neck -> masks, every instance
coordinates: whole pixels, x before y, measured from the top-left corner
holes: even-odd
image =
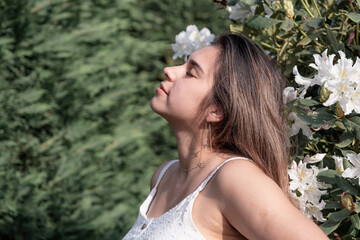
[[[178,150],[180,165],[181,169],[190,169],[194,167],[198,164],[205,159],[210,157],[212,153],[211,153],[210,149],[204,149],[204,130],[192,131],[186,130],[174,129],[175,134],[178,146]]]

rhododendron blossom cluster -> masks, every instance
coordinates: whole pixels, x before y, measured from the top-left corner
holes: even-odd
[[[315,163],[320,161],[324,158],[325,154],[317,154],[311,157],[310,158],[308,154],[304,159],[304,164],[301,160],[298,164],[294,161],[292,163],[288,172],[290,179],[290,184],[289,188],[291,192],[295,199],[299,200],[299,208],[307,217],[311,219],[313,218],[317,220],[322,222],[326,221],[321,212],[321,211],[325,206],[325,202],[321,200],[321,196],[327,192],[326,190],[319,190],[329,187],[328,185],[321,182],[317,181],[316,177],[318,173],[322,171],[327,170],[327,168],[320,169],[313,165],[309,168],[307,168],[307,164]]]
[[[214,40],[215,36],[211,33],[209,29],[205,28],[204,28],[199,31],[199,29],[194,25],[190,25],[186,27],[186,31],[182,31],[175,37],[176,43],[172,44],[171,43],[172,50],[176,53],[173,55],[173,59],[184,57],[185,57],[185,59],[193,52],[203,47],[210,45],[213,40]]]
[[[295,81],[302,86],[300,90],[301,90],[300,98],[304,98],[308,88],[315,85],[321,86],[331,92],[327,99],[323,104],[325,106],[329,106],[338,103],[346,115],[350,114],[353,110],[357,113],[360,113],[360,60],[358,57],[355,63],[350,59],[346,58],[345,52],[339,51],[340,59],[334,64],[335,53],[328,56],[326,49],[321,56],[318,54],[314,54],[315,63],[308,65],[318,71],[313,78],[306,78],[300,75],[297,66],[294,67],[293,72],[295,76]]]

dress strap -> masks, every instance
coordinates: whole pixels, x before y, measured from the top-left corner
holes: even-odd
[[[179,160],[173,160],[169,162],[163,167],[163,168],[160,173],[156,183],[154,187],[154,189],[157,189],[157,187],[159,184],[161,179],[165,173],[171,165],[178,161]]]
[[[254,163],[253,160],[243,157],[234,157],[226,160],[222,163],[215,169],[211,172],[211,173],[201,184],[198,188],[198,192],[202,191],[205,187],[209,181],[214,175],[222,166],[228,162],[238,159],[246,160]]]

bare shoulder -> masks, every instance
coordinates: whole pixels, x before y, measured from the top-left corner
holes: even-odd
[[[170,162],[172,161],[167,161],[163,163],[157,168],[152,176],[150,183],[150,189],[153,189],[156,184],[157,180],[158,179],[161,172],[166,165]]]
[[[241,180],[248,180],[249,175],[250,176],[254,176],[258,177],[267,178],[266,174],[265,174],[252,160],[243,158],[245,159],[238,158],[240,159],[233,160],[226,163],[220,168],[216,174],[216,182],[226,184],[229,180],[230,182],[234,181],[238,181],[241,182]]]
[[[318,226],[303,215],[288,199],[277,184],[260,169],[257,165],[250,161],[238,159],[228,162],[221,167],[213,180],[213,189],[215,196],[221,196],[218,200],[219,207],[223,215],[234,228],[249,239],[328,239]]]
[[[214,184],[217,190],[224,194],[228,195],[229,198],[235,191],[242,192],[246,192],[251,189],[257,191],[262,191],[270,187],[274,188],[278,188],[275,182],[272,181],[252,160],[246,159],[237,159],[226,163],[220,168],[216,175],[214,179]]]
[[[214,188],[220,196],[224,196],[225,206],[232,206],[228,203],[240,203],[236,206],[245,208],[250,207],[249,205],[259,204],[264,206],[264,201],[273,202],[283,202],[283,204],[290,204],[290,202],[277,184],[258,167],[253,161],[246,159],[238,159],[226,163],[220,168],[214,179]]]

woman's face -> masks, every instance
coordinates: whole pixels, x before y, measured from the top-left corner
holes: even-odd
[[[156,89],[156,93],[151,102],[151,106],[154,111],[166,119],[172,124],[177,124],[194,125],[194,120],[199,110],[200,105],[208,94],[210,94],[214,81],[214,72],[216,59],[219,53],[219,49],[213,46],[208,46],[197,51],[191,54],[185,64],[178,66],[164,68],[165,80],[161,82],[160,87]]]

